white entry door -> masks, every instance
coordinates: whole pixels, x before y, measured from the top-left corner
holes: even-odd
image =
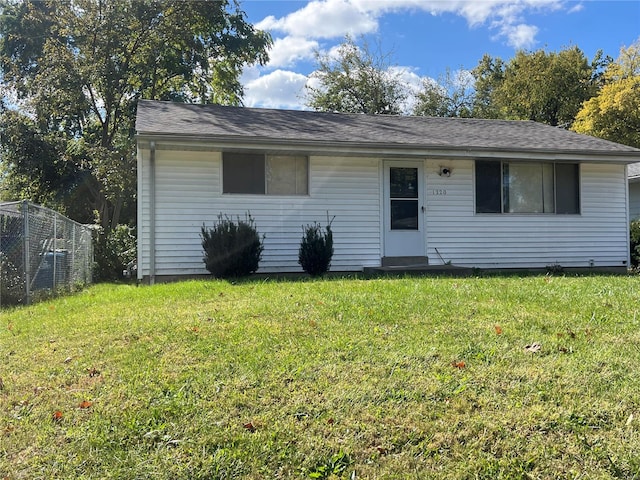
[[[384,253],[386,257],[425,256],[424,207],[424,189],[423,162],[401,161],[384,161],[384,168]]]

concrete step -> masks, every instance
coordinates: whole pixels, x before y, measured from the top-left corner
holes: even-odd
[[[396,256],[392,257],[382,257],[381,262],[382,267],[395,267],[420,266],[425,266],[429,264],[428,257],[424,256]]]

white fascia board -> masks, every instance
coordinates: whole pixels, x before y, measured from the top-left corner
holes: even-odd
[[[534,150],[514,149],[465,148],[441,146],[394,144],[366,144],[354,142],[342,143],[330,143],[244,137],[228,137],[177,136],[165,134],[138,134],[137,139],[139,147],[147,148],[148,142],[155,141],[157,150],[237,151],[257,151],[271,153],[292,153],[325,156],[357,156],[395,158],[481,159],[507,159],[517,161],[542,161],[596,163],[612,163],[627,164],[640,162],[640,152],[615,152],[539,149]]]

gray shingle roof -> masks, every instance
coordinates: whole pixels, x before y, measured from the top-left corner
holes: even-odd
[[[632,163],[634,164],[629,164],[627,168],[628,176],[630,178],[640,177],[640,163]]]
[[[220,106],[216,105],[197,105],[168,102],[141,100],[138,105],[136,128],[138,135],[150,135],[192,137],[200,139],[234,139],[247,142],[264,140],[347,145],[365,145],[369,147],[401,145],[405,147],[455,149],[489,149],[493,150],[587,152],[608,155],[635,155],[640,159],[640,150],[623,145],[530,121],[518,121],[400,116],[346,114]]]

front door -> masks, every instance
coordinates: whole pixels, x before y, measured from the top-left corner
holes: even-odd
[[[425,256],[425,242],[423,213],[424,209],[423,204],[424,193],[423,162],[384,161],[384,199],[385,203],[384,212],[384,257],[402,257]]]

